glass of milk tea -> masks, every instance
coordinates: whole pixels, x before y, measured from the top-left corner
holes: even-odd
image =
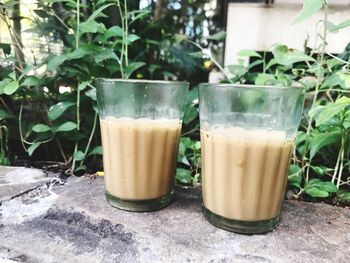
[[[107,201],[113,206],[120,209],[131,211],[149,211],[161,209],[171,202],[174,194],[173,187],[179,141],[185,98],[188,88],[188,82],[113,79],[96,79],[97,98],[100,120],[103,154],[105,190]]]
[[[274,229],[278,224],[287,181],[287,177],[294,145],[295,136],[300,122],[304,99],[303,89],[295,87],[265,86],[233,84],[201,84],[199,89],[201,138],[202,150],[202,180],[203,212],[208,221],[220,228],[235,232],[247,234],[263,233]]]

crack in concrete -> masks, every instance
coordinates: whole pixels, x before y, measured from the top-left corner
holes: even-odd
[[[46,182],[39,185],[37,185],[12,196],[7,199],[3,200],[0,200],[0,207],[5,203],[14,199],[20,197],[29,193],[33,191],[43,187],[43,186],[47,186],[49,191],[52,191],[53,186],[57,185],[55,184],[64,185],[66,182],[66,180],[61,178],[62,177],[56,177],[58,178],[53,178],[50,182]]]
[[[38,185],[27,190],[21,192],[8,198],[8,199],[0,201],[0,207],[5,203],[21,196],[27,194],[32,191],[42,187],[42,186],[46,184],[41,184],[39,185]]]
[[[52,205],[58,197],[58,195],[52,191],[52,187],[58,182],[61,182],[54,179],[49,183],[45,183],[39,186],[34,187],[13,196],[7,201],[3,201],[0,205],[0,225],[18,224],[23,222],[27,220],[41,215],[45,213]]]

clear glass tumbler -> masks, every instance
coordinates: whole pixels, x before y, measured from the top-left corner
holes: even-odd
[[[103,152],[104,176],[107,201],[113,206],[127,211],[150,211],[160,209],[169,204],[173,198],[173,186],[180,132],[181,128],[185,98],[188,88],[187,82],[134,80],[114,79],[97,79],[96,82],[98,109],[99,109]]]
[[[263,86],[232,84],[201,84],[199,89],[202,154],[202,178],[203,212],[206,218],[214,225],[223,229],[240,233],[250,234],[267,232],[275,228],[278,224],[282,203],[284,196],[291,156],[294,145],[294,139],[300,122],[304,99],[303,89],[294,87]]]

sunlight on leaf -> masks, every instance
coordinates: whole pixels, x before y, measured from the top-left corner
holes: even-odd
[[[298,14],[293,23],[294,24],[301,21],[305,20],[310,17],[316,13],[323,7],[325,3],[324,0],[304,0],[303,8]]]

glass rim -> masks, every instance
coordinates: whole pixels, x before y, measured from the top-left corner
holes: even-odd
[[[183,81],[175,81],[159,80],[155,80],[137,79],[131,79],[113,78],[97,78],[94,80],[99,81],[112,82],[116,82],[135,83],[144,83],[155,84],[159,83],[162,84],[166,84],[189,85],[189,82]]]
[[[300,87],[296,86],[288,86],[268,85],[259,85],[251,84],[225,83],[200,83],[199,86],[213,87],[224,88],[246,88],[251,89],[270,90],[302,90],[305,88],[301,86]]]

